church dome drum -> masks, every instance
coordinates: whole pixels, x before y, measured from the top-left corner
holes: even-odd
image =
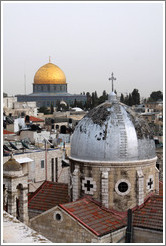
[[[43,66],[39,68],[34,77],[34,84],[66,84],[66,78],[64,72],[57,66],[49,62]]]
[[[142,118],[138,116],[127,106],[117,101],[115,93],[110,93],[108,101],[107,101],[93,109],[81,120],[75,129],[72,137],[71,144],[71,159],[77,159],[85,161],[104,161],[108,162],[125,161],[132,161],[143,160],[153,158],[156,156],[155,151],[155,146],[150,129],[146,122]]]

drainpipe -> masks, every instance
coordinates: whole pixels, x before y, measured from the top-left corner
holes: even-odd
[[[132,225],[132,210],[130,209],[128,209],[127,222],[126,237],[125,243],[126,242],[127,243],[131,243],[132,241],[132,228],[133,230]]]

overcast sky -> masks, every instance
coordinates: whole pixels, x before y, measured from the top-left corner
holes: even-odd
[[[21,94],[25,94],[25,83],[24,74],[26,74],[26,94],[32,93],[32,85],[35,73],[38,69],[49,61],[49,56],[51,56],[51,62],[59,66],[65,74],[67,79],[69,93],[92,92],[96,90],[99,96],[105,89],[108,94],[111,90],[111,84],[108,79],[112,72],[117,79],[114,86],[118,93],[130,93],[135,88],[139,90],[141,97],[148,97],[152,91],[163,90],[163,2],[111,2],[28,2],[3,2],[3,14],[2,18],[3,38],[3,91],[10,95]]]

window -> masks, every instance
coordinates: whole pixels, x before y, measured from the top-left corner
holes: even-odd
[[[63,217],[62,213],[58,210],[57,212],[56,210],[53,216],[54,220],[55,220],[59,223],[63,221]]]
[[[115,188],[115,189],[118,194],[123,196],[128,194],[130,192],[131,186],[130,182],[128,180],[124,179],[121,179],[116,183]]]
[[[41,168],[44,168],[44,160],[41,160]]]
[[[159,163],[156,163],[156,166],[159,171]]]
[[[61,219],[61,215],[57,213],[56,216],[56,220],[60,221]]]
[[[128,184],[125,182],[121,182],[118,186],[118,190],[121,192],[126,192],[128,189]]]
[[[58,182],[58,158],[55,158],[55,167],[56,171],[55,169],[55,174],[56,180],[54,181]]]
[[[54,183],[54,158],[51,159],[51,163],[52,175],[52,180]]]

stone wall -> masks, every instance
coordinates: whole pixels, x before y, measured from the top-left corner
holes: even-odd
[[[159,176],[160,180],[163,180],[163,147],[158,148],[156,150],[156,154],[158,158],[157,160],[157,164],[159,164]]]
[[[98,236],[96,235],[85,227],[71,216],[63,210],[57,206],[42,214],[30,220],[31,227],[54,243],[112,243],[121,242],[121,243],[125,242],[125,239],[126,227],[120,229],[114,232],[106,234],[107,235],[102,236]],[[61,216],[60,220],[56,218],[57,214]]]
[[[106,163],[102,162],[91,162],[75,161],[71,160],[71,171],[73,179],[73,183],[72,184],[73,188],[72,193],[74,198],[77,199],[85,195],[85,194],[92,195],[92,197],[103,204],[104,206],[112,208],[119,211],[126,211],[130,208],[132,208],[139,204],[143,203],[145,197],[151,192],[158,192],[158,173],[156,169],[156,158],[142,161],[128,162],[115,162],[117,163],[109,162]],[[119,186],[125,183],[127,187],[126,191],[119,192]],[[139,180],[137,172],[138,172],[138,168],[142,174],[141,181]],[[91,187],[87,190],[84,186],[87,186],[88,182]]]
[[[29,190],[29,192],[33,192],[36,190],[36,186],[38,183],[40,184],[46,180],[46,175],[48,181],[57,181],[61,183],[68,183],[68,167],[66,167],[62,169],[62,163],[61,163],[63,155],[63,150],[59,149],[49,149],[46,154],[45,151],[40,151],[28,152],[22,153],[18,155],[14,155],[14,159],[18,159],[27,157],[32,159],[34,161],[27,163],[28,169]],[[5,163],[9,158],[8,156],[3,158],[3,162]],[[52,172],[52,161],[54,161],[54,165],[53,174]],[[44,162],[44,167],[42,167],[41,162],[42,159]],[[57,169],[56,166],[56,161],[57,163]],[[26,168],[23,169],[26,170]]]
[[[29,209],[28,210],[29,219],[33,218],[41,214],[41,210],[37,210]],[[44,212],[44,211],[43,210],[43,212]]]
[[[31,226],[32,228],[50,240],[54,243],[91,243],[93,239],[97,239],[97,236],[82,226],[81,224],[74,220],[71,216],[67,214],[59,208],[58,207],[54,207],[54,208],[30,220]],[[60,214],[61,218],[60,220],[56,220],[56,214]]]
[[[147,229],[137,228],[139,227],[134,227],[133,234],[133,243],[162,243],[163,241],[163,232],[157,231]]]

